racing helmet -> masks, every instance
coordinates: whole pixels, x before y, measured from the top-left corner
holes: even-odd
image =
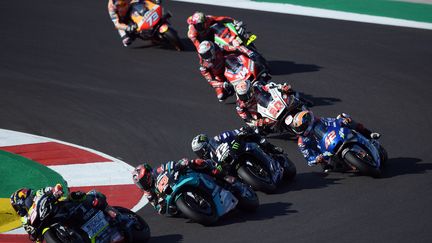
[[[312,112],[312,111],[307,110],[299,112],[295,115],[291,124],[290,125],[292,129],[295,133],[300,135],[307,136],[312,128],[313,126],[314,120],[314,116]]]
[[[215,47],[213,43],[209,41],[204,41],[200,43],[198,50],[198,52],[201,58],[209,62],[215,59]]]
[[[15,192],[11,195],[10,200],[12,206],[19,216],[23,217],[27,214],[29,209],[33,204],[34,194],[32,190],[28,188],[21,188]]]
[[[193,151],[199,158],[204,159],[209,159],[210,152],[210,148],[208,136],[205,134],[199,134],[192,139],[191,146]]]
[[[240,81],[236,86],[235,88],[238,99],[245,102],[249,101],[252,95],[251,84],[249,80],[243,80],[245,81]]]
[[[145,163],[144,164],[137,166],[133,172],[132,173],[133,181],[140,189],[148,191],[153,186],[154,180],[152,174],[153,169],[152,168],[149,164]]]
[[[191,24],[193,24],[196,30],[201,33],[202,32],[205,30],[205,26],[206,18],[205,14],[201,12],[195,12],[191,17]]]

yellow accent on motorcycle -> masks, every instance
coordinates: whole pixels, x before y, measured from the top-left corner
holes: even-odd
[[[253,35],[250,36],[248,40],[246,45],[248,45],[252,43],[252,42],[256,40],[257,36],[253,34]]]
[[[165,33],[168,29],[168,25],[167,24],[163,24],[159,29],[160,34],[161,33]]]

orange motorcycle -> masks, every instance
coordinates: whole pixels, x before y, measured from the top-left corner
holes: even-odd
[[[178,52],[184,49],[176,30],[172,28],[168,20],[171,16],[170,12],[165,13],[161,5],[156,4],[151,1],[145,1],[143,2],[136,2],[131,5],[130,14],[131,20],[136,24],[137,28],[136,33],[136,37],[145,40],[150,40],[154,43],[159,43],[168,45],[175,48]]]

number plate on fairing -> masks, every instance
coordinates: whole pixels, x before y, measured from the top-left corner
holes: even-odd
[[[95,215],[81,227],[88,235],[90,239],[94,237],[104,229],[109,224],[105,218],[104,212],[100,211]]]

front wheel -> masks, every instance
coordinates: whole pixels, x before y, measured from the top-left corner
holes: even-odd
[[[167,41],[170,45],[174,47],[177,51],[181,51],[184,50],[184,47],[180,40],[180,39],[176,31],[170,28],[167,31],[162,34],[162,35]]]
[[[58,225],[57,227],[51,228],[47,231],[45,233],[43,237],[46,243],[62,243],[64,242],[67,243],[82,243],[89,242],[89,240],[83,240],[86,238],[81,237],[81,235],[73,229]]]
[[[114,207],[118,212],[127,217],[131,220],[135,222],[132,229],[131,236],[133,238],[128,240],[131,242],[141,242],[145,243],[146,242],[150,239],[151,235],[149,226],[144,219],[132,211],[123,207],[115,206]]]
[[[187,217],[201,224],[206,225],[210,225],[214,223],[218,220],[218,216],[216,212],[216,207],[213,201],[211,196],[207,193],[196,188],[191,188],[183,191],[180,195],[176,201],[177,208]]]
[[[381,173],[380,169],[372,166],[365,158],[364,160],[364,156],[360,155],[360,154],[353,151],[349,151],[345,154],[344,158],[348,164],[349,164],[353,166],[358,169],[361,174],[367,175],[371,176],[375,178],[380,177]]]
[[[258,197],[256,193],[250,186],[243,184],[241,195],[236,195],[239,201],[238,204],[239,209],[252,212],[256,210],[259,206],[259,201]]]
[[[260,164],[247,162],[244,165],[240,166],[237,172],[240,178],[242,178],[247,184],[251,185],[253,189],[268,193],[273,193],[276,189],[276,185],[272,181],[271,173],[267,169],[263,168]]]
[[[295,164],[286,156],[288,155],[278,155],[274,157],[280,164],[283,169],[284,169],[283,178],[286,180],[293,180],[296,175],[296,171],[297,172]]]

